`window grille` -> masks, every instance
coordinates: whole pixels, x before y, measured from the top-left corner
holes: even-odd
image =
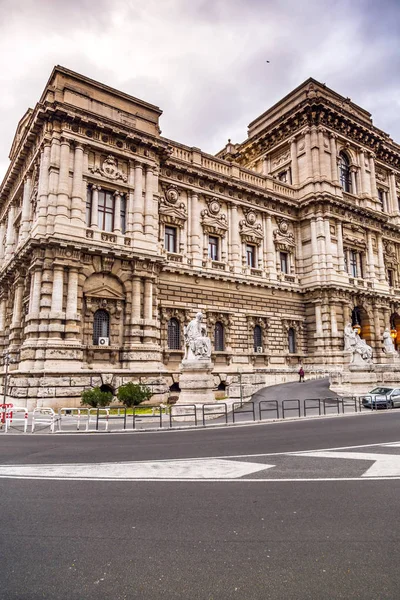
[[[294,329],[292,328],[291,327],[288,331],[288,341],[289,353],[296,353],[296,334]]]
[[[339,157],[339,167],[340,183],[343,190],[350,193],[352,192],[351,178],[350,169],[350,165],[348,157],[342,152]]]
[[[262,346],[262,331],[261,326],[257,325],[254,328],[253,335],[254,347],[254,351],[257,352],[257,348]]]
[[[94,315],[93,334],[93,344],[98,346],[100,337],[109,337],[110,323],[109,313],[101,308],[100,310],[96,311]]]
[[[224,351],[224,327],[222,323],[220,322],[216,322],[215,327],[214,343],[215,351]]]
[[[171,349],[177,350],[181,349],[180,334],[180,325],[178,319],[173,318],[168,321],[168,330],[167,334],[168,340],[168,348]]]

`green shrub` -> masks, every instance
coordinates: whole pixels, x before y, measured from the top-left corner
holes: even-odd
[[[137,406],[143,402],[148,400],[152,397],[152,392],[148,386],[137,383],[130,382],[126,384],[119,387],[117,396],[119,401],[121,402],[127,407]]]
[[[108,406],[112,400],[113,396],[112,392],[108,392],[102,391],[99,387],[95,387],[90,389],[84,390],[81,394],[81,405],[88,405],[94,408]]]

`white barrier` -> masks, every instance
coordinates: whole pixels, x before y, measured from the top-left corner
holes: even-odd
[[[82,420],[85,427],[84,431],[89,431],[89,423],[90,417],[89,408],[76,408],[64,407],[59,409],[58,414],[59,418],[58,423],[58,430],[61,431],[62,419],[68,419],[74,426],[76,422],[76,428],[78,432],[80,429],[81,422]]]
[[[28,411],[26,407],[19,407],[14,406],[9,409],[9,413],[8,426],[6,421],[6,427],[5,431],[6,433],[11,425],[16,425],[16,423],[21,422],[23,423],[23,432],[27,434],[28,422]]]
[[[33,410],[32,421],[32,433],[34,433],[35,428],[37,424],[45,425],[50,428],[51,433],[54,433],[55,429],[55,424],[57,415],[53,409],[49,407],[37,407]]]

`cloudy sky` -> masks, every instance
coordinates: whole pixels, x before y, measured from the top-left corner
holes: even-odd
[[[0,181],[9,165],[8,154],[17,123],[27,108],[36,105],[54,64],[59,64],[157,105],[164,111],[161,121],[163,136],[214,153],[224,146],[228,138],[239,142],[245,138],[248,123],[311,75],[370,111],[376,124],[400,143],[400,0],[0,0]]]

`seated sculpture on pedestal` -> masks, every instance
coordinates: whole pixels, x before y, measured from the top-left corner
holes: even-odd
[[[195,318],[190,321],[188,325],[184,327],[185,353],[185,360],[210,360],[211,356],[211,342],[207,334],[205,324],[202,322],[203,318],[202,312],[198,312]]]
[[[388,354],[392,354],[396,352],[396,350],[389,329],[385,329],[383,336],[383,347],[384,351]]]
[[[352,362],[363,362],[371,363],[372,361],[373,352],[372,347],[367,344],[365,340],[360,337],[358,333],[355,332],[350,322],[344,327],[344,350],[353,352]]]

